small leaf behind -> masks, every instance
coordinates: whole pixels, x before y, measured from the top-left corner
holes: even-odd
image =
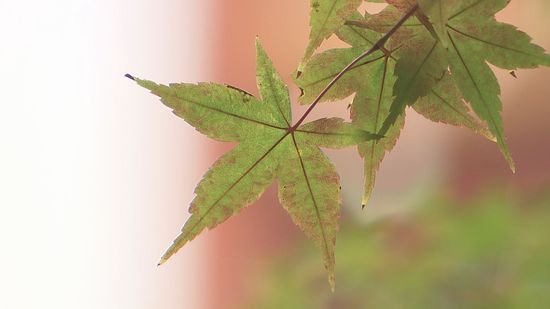
[[[362,0],[310,0],[311,9],[310,16],[310,27],[311,27],[308,44],[304,55],[297,70],[301,72],[306,63],[323,41],[329,37],[344,24],[347,19],[353,14],[362,2]]]

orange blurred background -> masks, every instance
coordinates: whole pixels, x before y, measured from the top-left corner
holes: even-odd
[[[210,165],[230,146],[208,140],[175,116],[155,98],[122,77],[126,72],[165,83],[209,81],[228,83],[256,94],[254,40],[257,35],[290,88],[294,104],[299,92],[289,79],[305,49],[308,35],[308,1],[205,0],[119,1],[57,1],[45,3],[36,1],[5,1],[0,4],[2,88],[1,141],[1,196],[0,239],[2,243],[0,308],[232,308],[239,305],[250,289],[250,274],[263,266],[265,258],[277,256],[292,246],[294,240],[304,238],[277,203],[274,186],[256,203],[212,231],[205,232],[159,269],[156,261],[175,236],[188,216],[187,206],[193,197],[193,188]],[[341,171],[345,213],[367,220],[403,211],[432,187],[445,185],[458,196],[467,196],[486,184],[535,191],[550,187],[550,123],[545,120],[550,113],[550,68],[518,71],[518,80],[503,71],[497,72],[502,87],[505,127],[518,172],[512,176],[495,145],[467,131],[432,123],[411,112],[397,147],[382,164],[373,198],[365,211],[360,211],[361,163],[354,149],[328,153]],[[550,50],[547,17],[550,5],[546,0],[515,0],[498,17],[533,36],[534,42]],[[322,105],[309,118],[331,114],[346,117],[346,102]],[[322,47],[340,46],[333,38]],[[298,115],[304,108],[293,106]],[[378,4],[367,9],[381,9]]]

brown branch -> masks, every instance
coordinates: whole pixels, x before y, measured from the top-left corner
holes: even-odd
[[[302,116],[296,123],[296,124],[289,128],[289,132],[294,132],[303,122],[324,96],[344,74],[351,70],[353,66],[366,57],[376,51],[381,50],[386,42],[408,19],[416,13],[418,9],[418,5],[414,5],[385,35],[381,38],[368,50],[364,52],[356,58],[351,62],[334,77],[331,81],[319,94]]]

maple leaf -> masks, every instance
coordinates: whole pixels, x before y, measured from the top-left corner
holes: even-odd
[[[416,13],[417,23],[425,28],[411,27],[408,35],[401,35],[400,39],[404,45],[396,52],[398,59],[395,72],[397,79],[394,90],[395,99],[382,127],[378,133],[384,135],[394,123],[407,105],[411,106],[424,96],[428,95],[444,74],[450,69],[452,79],[460,91],[463,98],[470,103],[477,116],[485,122],[513,172],[516,168],[506,143],[501,115],[500,89],[496,78],[486,62],[490,62],[498,67],[514,71],[518,68],[533,68],[539,65],[550,65],[550,58],[541,47],[531,43],[531,39],[526,34],[507,24],[496,22],[494,15],[508,4],[509,0],[418,0],[387,0],[392,5],[366,22],[354,22],[355,25],[379,31],[384,31],[398,20],[401,12],[407,12],[419,5],[422,10]],[[489,137],[487,132],[477,131]]]
[[[510,0],[418,0],[419,5],[429,18],[440,41],[446,43],[446,57],[450,66],[451,76],[460,90],[464,99],[468,101],[477,115],[488,124],[490,130],[495,136],[500,149],[512,170],[515,171],[515,166],[507,145],[505,139],[503,124],[500,114],[502,107],[500,99],[500,87],[494,74],[487,62],[504,69],[513,70],[520,68],[534,68],[540,65],[550,66],[550,56],[545,53],[544,49],[532,43],[528,35],[518,30],[514,26],[496,21],[494,15],[509,4]]]
[[[429,74],[424,73],[424,78],[407,76],[408,84],[404,82],[406,73],[402,73],[401,84],[397,84],[396,70],[411,70],[410,76],[416,71],[424,72],[411,67],[421,63],[413,61],[421,56],[402,60],[398,57],[406,57],[421,42],[428,41],[437,47],[436,40],[423,34],[422,24],[414,17],[403,24],[401,32],[396,34],[384,47],[361,60],[348,72],[327,92],[321,101],[332,101],[345,98],[355,93],[351,109],[353,123],[370,132],[383,132],[384,138],[363,143],[358,146],[359,154],[364,158],[364,189],[362,204],[366,205],[374,186],[377,171],[386,153],[395,146],[404,123],[404,105],[416,100],[413,108],[425,117],[433,121],[467,127],[490,139],[494,139],[490,132],[474,117],[470,114],[468,106],[461,100],[459,92],[445,72],[445,67],[439,63],[434,67],[438,75],[436,79]],[[374,44],[393,26],[402,15],[395,8],[390,6],[374,16],[363,16],[356,12],[348,22],[336,32],[340,39],[349,44],[350,48],[331,49],[317,55],[309,61],[300,75],[295,74],[295,82],[303,91],[299,101],[303,104],[309,104],[317,95],[343,67]],[[392,106],[399,97],[404,103],[398,113],[394,113],[391,124],[384,128],[385,121],[392,115]],[[406,40],[419,33],[417,41],[412,44]],[[418,55],[429,55],[430,48],[419,51]],[[429,84],[422,89],[428,89],[419,94],[422,82]]]
[[[450,75],[447,72],[444,77],[432,88],[429,94],[419,99],[411,106],[415,111],[427,118],[435,122],[439,122],[456,126],[468,128],[477,133],[485,137],[489,140],[496,141],[492,133],[475,117],[471,113],[469,106],[462,100],[460,91],[457,88]]]
[[[232,86],[208,83],[159,85],[153,82],[131,77],[139,84],[161,98],[162,102],[202,133],[216,140],[240,142],[237,146],[218,160],[205,175],[195,190],[196,195],[189,209],[191,216],[183,227],[181,233],[160,260],[162,264],[184,245],[204,230],[213,228],[258,199],[271,183],[277,180],[279,200],[292,219],[321,250],[331,287],[334,288],[334,253],[335,239],[338,226],[340,195],[339,177],[333,165],[318,147],[340,148],[358,144],[379,137],[337,118],[325,118],[301,125],[301,121],[292,126],[290,103],[288,91],[262,47],[257,40],[257,82],[261,100]]]
[[[310,0],[310,27],[311,27],[308,44],[304,55],[298,69],[299,72],[323,41],[328,38],[345,23],[345,22],[356,10],[363,0]]]
[[[379,133],[384,134],[394,123],[398,116],[404,112],[406,106],[411,105],[416,102],[418,98],[428,95],[432,89],[444,75],[447,70],[447,64],[445,56],[445,51],[440,42],[432,37],[428,31],[416,31],[411,39],[404,41],[396,53],[397,59],[395,69],[396,80],[393,90],[394,98],[389,113],[380,129]]]

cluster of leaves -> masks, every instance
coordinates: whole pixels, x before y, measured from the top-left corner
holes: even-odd
[[[491,140],[495,140],[512,170],[516,170],[506,143],[500,112],[501,108],[499,83],[487,62],[504,69],[533,68],[539,65],[550,66],[550,58],[542,48],[531,43],[529,36],[510,25],[496,21],[494,15],[508,4],[510,0],[419,0],[387,0],[391,5],[375,15],[361,14],[354,11],[341,11],[333,14],[342,14],[341,22],[332,24],[325,32],[334,31],[339,38],[352,47],[328,50],[308,60],[303,69],[296,74],[295,81],[304,90],[299,102],[309,104],[312,100],[345,65],[375,44],[401,17],[406,12],[416,12],[396,32],[385,45],[356,64],[321,100],[328,101],[343,99],[355,93],[351,109],[352,122],[366,130],[384,135],[383,139],[358,146],[365,163],[365,181],[363,203],[365,205],[373,188],[377,168],[386,153],[394,147],[403,126],[405,106],[410,106],[417,112],[430,120],[469,128]],[[322,12],[312,9],[312,19],[323,19]],[[319,35],[312,31],[312,40]],[[470,106],[476,114],[471,113]]]
[[[550,233],[550,195],[540,196],[518,196],[510,192],[495,191],[485,193],[469,201],[452,199],[440,196],[429,197],[410,213],[401,215],[397,218],[387,218],[365,225],[347,221],[340,232],[338,242],[338,262],[336,269],[338,288],[335,293],[325,293],[324,272],[314,265],[318,254],[309,246],[299,246],[286,257],[275,260],[270,267],[258,274],[254,292],[247,308],[315,308],[320,309],[343,308],[541,308],[550,302],[550,240],[540,236]]]
[[[279,187],[279,200],[292,219],[321,250],[331,286],[334,286],[334,247],[338,227],[340,194],[339,177],[334,167],[319,147],[338,148],[356,145],[364,159],[365,183],[364,206],[372,190],[377,169],[386,152],[395,145],[404,122],[405,107],[410,106],[430,120],[467,127],[496,142],[513,171],[514,165],[505,141],[500,113],[499,85],[487,62],[506,69],[528,68],[550,64],[550,58],[543,49],[531,43],[529,37],[512,26],[497,22],[493,15],[507,5],[510,0],[418,0],[388,0],[389,5],[377,15],[361,14],[357,11],[363,0],[311,0],[311,31],[309,44],[293,79],[303,92],[299,99],[302,104],[312,104],[296,122],[292,120],[288,90],[259,43],[257,41],[257,79],[261,100],[233,86],[209,83],[160,85],[153,82],[128,76],[157,96],[178,115],[208,137],[221,141],[239,142],[237,146],[218,160],[195,189],[196,196],[189,209],[191,216],[174,242],[161,259],[161,264],[206,228],[213,228],[258,199],[268,186],[277,179]],[[304,124],[306,117],[319,102],[343,99],[355,93],[351,107],[352,124],[337,118],[323,118]],[[322,42],[334,34],[352,47],[330,50],[314,55]]]

